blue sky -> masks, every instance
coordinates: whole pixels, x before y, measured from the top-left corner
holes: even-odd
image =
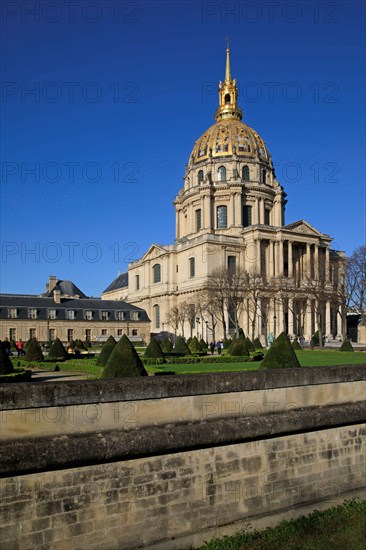
[[[74,281],[86,294],[98,296],[120,272],[126,271],[128,262],[143,255],[151,243],[172,244],[175,236],[175,217],[172,202],[182,185],[185,165],[196,139],[212,124],[217,102],[217,82],[224,77],[225,37],[231,35],[232,75],[237,78],[244,121],[261,135],[273,157],[277,178],[288,193],[286,224],[302,218],[334,238],[333,245],[349,254],[365,242],[365,9],[363,1],[261,1],[245,2],[113,1],[35,2],[29,1],[2,2],[1,23],[2,39],[1,139],[1,292],[40,293],[50,274]]]

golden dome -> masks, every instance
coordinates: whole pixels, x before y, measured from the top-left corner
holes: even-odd
[[[216,123],[209,128],[196,142],[190,157],[189,165],[194,165],[211,158],[218,158],[234,156],[241,157],[245,159],[249,159],[253,158],[270,162],[271,158],[261,137],[251,128],[242,122],[242,110],[238,105],[238,90],[236,84],[236,80],[231,78],[230,59],[230,50],[227,46],[226,53],[226,61],[225,80],[219,82],[219,106],[215,114]]]
[[[235,155],[244,159],[257,158],[264,161],[270,162],[270,156],[267,150],[265,143],[258,133],[240,120],[234,119],[227,119],[215,123],[197,140],[191,154],[189,164],[197,164],[210,158],[221,158]]]

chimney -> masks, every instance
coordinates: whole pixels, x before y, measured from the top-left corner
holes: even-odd
[[[48,285],[48,292],[51,292],[56,285],[57,281],[57,280],[56,276],[51,276],[53,275],[49,276],[49,282],[47,286],[46,285],[46,289]]]
[[[53,293],[53,295],[55,303],[61,303],[61,291],[59,290],[54,290]]]

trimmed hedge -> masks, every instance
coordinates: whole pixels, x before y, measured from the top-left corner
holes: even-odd
[[[2,341],[0,341],[0,374],[2,375],[6,375],[10,374],[14,372],[14,368],[13,365],[5,348]]]
[[[282,332],[274,341],[272,345],[269,349],[264,358],[260,368],[268,368],[272,369],[277,368],[299,368],[300,364],[298,360],[294,350],[288,337],[286,333]]]
[[[239,339],[235,340],[232,346],[231,345],[230,355],[235,356],[249,356],[249,352],[247,347],[246,340],[243,339],[239,337]]]
[[[59,360],[63,361],[67,359],[68,358],[68,354],[61,341],[59,338],[56,338],[51,347],[47,356],[48,361],[49,360]]]
[[[145,365],[162,365],[167,362],[164,358],[142,358],[141,360],[144,366]]]
[[[255,351],[255,347],[252,342],[249,338],[250,337],[246,337],[245,340],[246,345],[247,349],[249,352],[253,352]]]
[[[171,340],[168,338],[170,337],[165,337],[160,346],[163,353],[168,353],[173,351],[173,346]]]
[[[349,339],[345,339],[342,344],[340,348],[339,347],[339,351],[349,352],[353,352],[354,350],[353,346],[352,345],[350,340]]]
[[[175,352],[181,353],[184,355],[189,355],[191,354],[190,350],[185,341],[183,338],[184,337],[178,336],[176,342],[174,349]]]
[[[200,353],[203,351],[201,346],[196,336],[194,336],[189,343],[188,346],[192,354]]]
[[[147,376],[148,374],[144,367],[142,362],[134,347],[126,335],[123,335],[114,348],[102,373],[101,378],[108,379],[137,376]]]
[[[263,349],[263,347],[259,338],[255,338],[253,342],[253,345],[255,349]]]
[[[299,342],[296,337],[296,339],[293,340],[292,345],[293,349],[296,350],[301,350],[303,349]]]
[[[148,358],[152,359],[153,358],[157,358],[164,359],[164,354],[157,340],[153,338],[152,338],[146,349],[144,354],[144,358]]]
[[[28,361],[32,361],[43,362],[44,360],[44,356],[42,352],[41,347],[36,338],[33,338],[29,341],[24,358],[24,360]]]
[[[112,352],[117,343],[113,336],[110,336],[104,344],[100,353],[96,361],[96,365],[105,367]]]

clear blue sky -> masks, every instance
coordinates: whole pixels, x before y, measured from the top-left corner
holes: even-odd
[[[272,154],[278,179],[288,194],[286,223],[302,218],[334,238],[333,246],[349,253],[365,242],[365,7],[363,1],[267,1],[241,2],[117,1],[33,2],[29,1],[2,2],[1,189],[1,292],[40,293],[50,274],[74,281],[86,294],[98,296],[119,273],[126,270],[128,262],[143,255],[151,243],[172,244],[175,236],[175,217],[172,202],[182,185],[185,165],[195,141],[212,123],[217,103],[217,82],[224,77],[225,36],[231,36],[232,72],[238,81],[245,122],[261,134]]]

